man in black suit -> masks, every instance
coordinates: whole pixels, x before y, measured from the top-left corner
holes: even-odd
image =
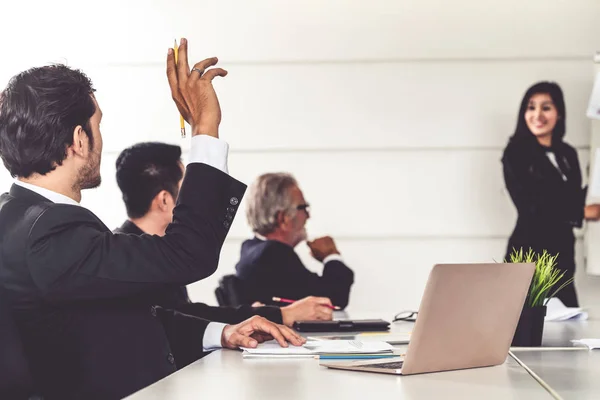
[[[293,249],[307,238],[305,225],[310,216],[309,207],[295,179],[290,174],[270,173],[261,176],[252,184],[247,201],[247,219],[256,236],[242,244],[240,260],[236,267],[236,274],[242,280],[247,301],[259,301],[266,304],[274,297],[297,299],[307,296],[322,296],[330,298],[334,305],[344,309],[349,301],[350,288],[354,280],[354,272],[345,265],[332,238],[324,237],[307,242],[313,257],[324,265],[322,276],[309,272]]]
[[[176,201],[185,170],[181,161],[181,150],[179,146],[155,142],[146,142],[134,145],[122,151],[116,160],[116,177],[129,219],[113,232],[139,235],[146,234],[164,236],[166,229],[172,220]],[[185,286],[174,286],[155,292],[154,303],[160,306],[213,321],[228,323],[238,323],[255,315],[259,315],[277,323],[282,323],[291,327],[296,320],[332,320],[331,301],[327,298],[310,296],[283,308],[271,306],[253,307],[246,305],[235,307],[214,307],[201,303],[190,302]]]
[[[226,71],[215,67],[216,57],[197,63],[191,72],[187,60],[187,42],[182,40],[179,63],[176,67],[172,48],[167,56],[167,74],[173,97],[180,112],[192,127],[191,162],[186,171],[173,217],[164,237],[114,234],[91,212],[80,206],[81,190],[99,186],[102,139],[99,128],[102,113],[96,101],[91,81],[81,72],[59,65],[31,69],[14,77],[0,97],[0,157],[16,181],[9,191],[0,197],[0,281],[19,331],[37,392],[49,399],[103,399],[121,398],[154,382],[199,358],[212,347],[256,346],[258,342],[272,336],[287,347],[286,339],[295,344],[304,342],[292,331],[258,316],[237,325],[221,327],[199,318],[154,306],[150,293],[170,285],[184,285],[207,277],[216,270],[221,247],[228,231],[230,221],[246,187],[228,175],[226,163],[227,144],[219,139],[220,107],[211,82],[215,76],[226,76]]]

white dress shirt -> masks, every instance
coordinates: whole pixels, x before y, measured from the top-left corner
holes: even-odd
[[[225,141],[206,135],[192,136],[191,143],[190,158],[189,163],[204,163],[222,171],[228,173],[227,163],[228,151],[228,145]],[[66,204],[80,206],[80,203],[71,198],[56,192],[41,187],[17,180],[15,180],[15,184],[30,190],[40,195],[57,204]],[[205,331],[203,339],[203,347],[205,351],[221,348],[221,341],[222,333],[226,325],[218,322],[210,322]]]
[[[567,178],[562,171],[557,161],[556,156],[553,151],[547,151],[546,154],[547,157],[553,165],[558,171],[561,175],[563,179],[564,182],[565,180],[566,182]]]

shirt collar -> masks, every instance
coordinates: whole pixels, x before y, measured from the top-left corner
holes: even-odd
[[[17,180],[13,183],[24,188],[32,191],[40,195],[53,202],[58,204],[62,204],[75,205],[80,206],[80,203],[62,194],[32,184]]]

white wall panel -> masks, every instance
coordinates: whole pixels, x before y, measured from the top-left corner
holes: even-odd
[[[468,1],[418,0],[290,0],[211,0],[107,0],[96,4],[71,0],[0,2],[0,46],[6,54],[0,67],[0,87],[14,74],[31,66],[60,61],[85,70],[94,80],[105,116],[102,126],[106,151],[103,158],[103,186],[84,194],[83,205],[90,207],[113,229],[126,218],[114,177],[114,160],[121,149],[138,141],[159,140],[189,146],[179,139],[178,115],[170,99],[163,62],[174,37],[188,36],[193,60],[217,54],[231,75],[215,82],[223,107],[222,137],[231,144],[230,172],[247,183],[265,171],[290,171],[297,176],[314,211],[308,228],[312,235],[332,234],[357,275],[350,309],[380,308],[375,299],[392,309],[416,308],[430,267],[436,262],[487,261],[501,257],[516,216],[502,180],[500,154],[514,127],[519,100],[529,84],[542,79],[556,80],[565,90],[568,114],[568,141],[578,147],[583,169],[587,165],[590,125],[584,114],[592,83],[592,53],[600,48],[599,0]],[[241,241],[250,235],[241,210],[222,253],[222,263],[215,276],[192,286],[193,298],[213,302],[217,278],[233,269]],[[578,274],[582,304],[600,308],[597,279]],[[0,167],[0,185],[7,189],[12,178]]]
[[[413,148],[502,148],[514,130],[521,97],[531,84],[540,80],[555,80],[563,86],[568,107],[568,141],[577,146],[588,146],[590,124],[585,115],[591,82],[588,63],[584,61],[524,61],[511,63],[471,63],[467,62],[298,65],[230,66],[228,76],[215,82],[223,110],[221,136],[230,142],[233,149],[248,151],[268,150],[278,152],[300,149],[317,150]],[[94,81],[98,99],[104,113],[102,126],[106,151],[119,151],[127,145],[146,140],[166,140],[187,147],[189,142],[180,140],[178,115],[169,92],[164,67],[113,67],[91,68],[87,72]]]
[[[515,0],[454,1],[451,5],[443,0],[326,0],[281,1],[277,0],[180,0],[176,1],[108,0],[88,6],[76,0],[57,0],[50,2],[38,0],[27,2],[1,2],[0,15],[4,16],[0,32],[1,49],[20,46],[19,56],[10,62],[23,69],[33,62],[45,62],[61,58],[74,63],[137,63],[160,62],[173,38],[185,35],[193,41],[195,54],[212,53],[231,60],[251,62],[280,61],[387,59],[456,59],[473,58],[588,57],[598,47],[600,3],[595,0],[531,0],[526,2]]]

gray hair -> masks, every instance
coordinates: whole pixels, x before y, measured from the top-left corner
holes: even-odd
[[[247,198],[246,214],[248,223],[254,232],[263,235],[273,232],[278,226],[277,216],[280,211],[292,215],[297,211],[293,208],[293,204],[290,189],[298,186],[297,182],[291,174],[285,173],[267,173],[258,177],[251,186],[248,192]]]

